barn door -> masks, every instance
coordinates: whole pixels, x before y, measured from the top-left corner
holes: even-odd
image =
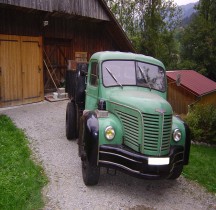
[[[19,37],[17,36],[1,35],[0,38],[0,106],[5,105],[10,105],[21,104],[22,102],[22,82],[21,67],[20,44]]]
[[[28,37],[20,36],[4,35],[0,35],[0,107],[18,105],[27,103],[36,102],[43,100],[43,82],[42,59],[42,49],[41,45],[42,41],[40,37]]]
[[[22,63],[22,68],[23,88],[23,99],[24,103],[36,102],[41,99],[42,93],[42,78],[43,74],[42,69],[42,55],[41,48],[42,48],[41,44],[41,40],[38,39],[38,37],[21,37],[21,53],[22,59],[21,57]]]
[[[58,87],[61,87],[61,82],[65,77],[68,61],[73,59],[73,44],[72,40],[58,39],[56,39],[48,38],[44,40],[44,53],[46,62],[48,66],[48,68],[52,70],[51,73],[55,82]],[[45,90],[49,91],[50,90],[55,89],[55,87],[52,81],[48,72],[49,71],[44,71],[45,86]]]

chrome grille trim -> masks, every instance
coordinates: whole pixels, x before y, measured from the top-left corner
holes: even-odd
[[[166,152],[164,151],[169,150],[170,146],[171,129],[172,125],[172,115],[160,114],[152,114],[142,113],[144,125],[143,124],[144,130],[144,150],[149,150],[147,151],[153,152],[158,155],[157,153]],[[162,123],[161,131],[160,129],[160,123]],[[157,143],[160,142],[159,144]]]

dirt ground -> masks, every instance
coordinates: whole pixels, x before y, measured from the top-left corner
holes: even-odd
[[[45,102],[4,109],[0,109],[0,114],[5,114],[9,116],[19,128],[23,129],[29,139],[34,158],[43,166],[50,181],[43,191],[46,203],[45,210],[77,210],[81,209],[106,210],[111,209],[115,210],[119,209],[128,210],[143,210],[158,209],[171,210],[209,209],[207,210],[216,209],[216,196],[206,192],[204,189],[194,182],[189,181],[182,177],[174,181],[167,180],[153,181],[148,181],[135,178],[119,172],[114,176],[107,174],[105,169],[101,169],[101,174],[98,186],[88,187],[83,184],[81,169],[81,161],[78,157],[78,146],[76,141],[68,141],[65,136],[65,113],[67,101],[53,102]]]

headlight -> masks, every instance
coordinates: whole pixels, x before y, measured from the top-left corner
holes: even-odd
[[[182,137],[181,131],[179,129],[175,129],[173,132],[173,137],[174,141],[178,142],[179,141],[181,140],[181,135]]]
[[[108,126],[105,130],[105,136],[107,140],[112,140],[115,136],[115,131],[112,126]]]

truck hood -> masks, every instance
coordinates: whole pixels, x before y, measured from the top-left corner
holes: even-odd
[[[155,111],[159,112],[161,111],[166,113],[167,114],[172,114],[172,108],[171,106],[165,99],[153,92],[146,92],[134,90],[122,90],[118,91],[113,91],[111,95],[110,96],[109,100],[111,104],[113,103],[129,107],[140,110],[141,112],[150,113],[155,113]]]

